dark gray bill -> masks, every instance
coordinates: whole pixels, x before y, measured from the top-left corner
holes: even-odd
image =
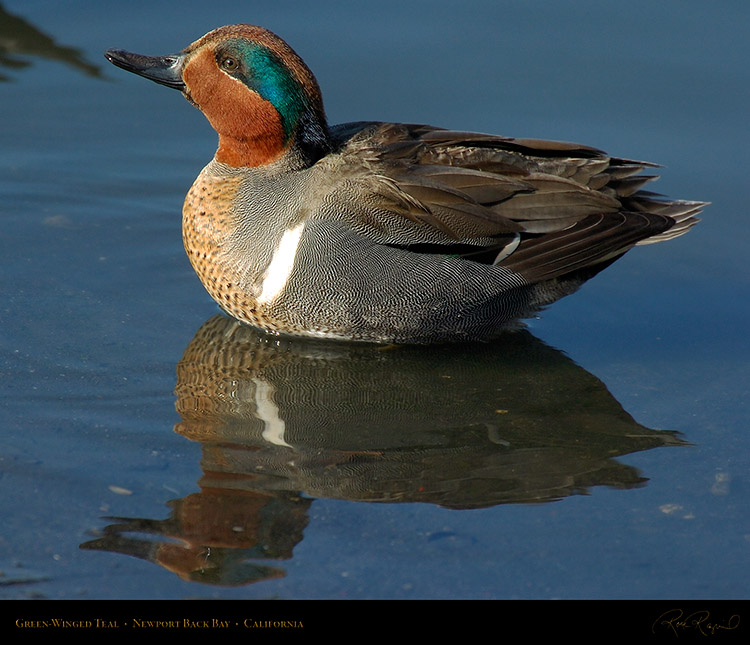
[[[108,50],[105,54],[106,59],[116,66],[144,77],[158,83],[182,91],[186,88],[182,78],[181,66],[183,55],[172,55],[160,57],[151,57],[120,50]]]

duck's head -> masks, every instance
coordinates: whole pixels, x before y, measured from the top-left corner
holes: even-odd
[[[218,161],[235,167],[268,165],[286,156],[293,165],[311,164],[329,151],[328,132],[320,90],[312,73],[299,56],[279,37],[265,29],[250,25],[233,25],[217,29],[205,35],[178,54],[159,57],[150,57],[119,50],[110,50],[105,54],[108,60],[117,66],[159,83],[182,91],[188,100],[201,110],[219,135]]]

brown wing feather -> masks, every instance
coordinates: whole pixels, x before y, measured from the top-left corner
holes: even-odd
[[[697,222],[695,216],[705,204],[700,202],[672,201],[641,189],[658,177],[640,174],[644,169],[657,167],[651,163],[610,157],[598,149],[573,143],[511,138],[477,133],[443,130],[421,125],[382,123],[364,123],[339,126],[334,133],[341,141],[342,155],[365,164],[372,172],[369,179],[372,191],[407,206],[402,214],[420,225],[432,226],[460,244],[475,244],[482,237],[480,249],[503,248],[512,233],[521,233],[521,242],[500,263],[525,275],[530,280],[547,279],[613,259],[637,244],[660,241],[681,235]]]

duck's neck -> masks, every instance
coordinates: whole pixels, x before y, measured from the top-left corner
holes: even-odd
[[[219,136],[219,144],[215,157],[217,161],[232,167],[252,167],[265,166],[275,162],[286,156],[291,170],[310,166],[330,152],[331,148],[327,125],[321,122],[313,115],[305,115],[301,118],[291,139],[286,141],[277,112],[266,102],[267,109],[256,110],[264,114],[255,114],[259,121],[245,120],[246,127],[243,131],[235,127],[221,129]],[[256,127],[259,122],[263,124],[263,128]]]
[[[280,145],[277,137],[269,133],[264,136],[256,136],[252,138],[223,135],[219,135],[219,145],[215,155],[217,161],[232,167],[255,167],[268,165],[275,162],[285,154],[286,148]]]

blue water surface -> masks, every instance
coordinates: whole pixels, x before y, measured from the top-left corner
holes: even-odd
[[[674,0],[622,3],[537,1],[415,2],[75,2],[5,0],[0,18],[0,87],[4,154],[0,159],[0,380],[0,599],[267,599],[747,599],[750,556],[749,303],[747,197],[750,4]],[[676,241],[637,249],[530,323],[531,338],[481,349],[408,350],[385,355],[323,345],[275,343],[228,328],[194,274],[181,247],[180,210],[185,193],[216,147],[215,134],[202,116],[176,92],[113,68],[101,55],[110,47],[157,55],[175,52],[215,27],[236,22],[262,24],[285,38],[317,73],[331,123],[367,119],[415,122],[515,136],[580,141],[619,156],[660,162],[658,190],[673,196],[712,202],[698,227]]]

